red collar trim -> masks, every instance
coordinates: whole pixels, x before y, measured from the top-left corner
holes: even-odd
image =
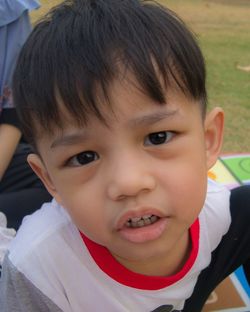
[[[146,276],[142,274],[136,273],[129,270],[119,263],[111,254],[106,248],[92,241],[80,232],[82,238],[89,252],[94,260],[101,270],[113,279],[122,284],[131,287],[144,290],[157,290],[171,285],[183,278],[189,271],[192,267],[197,257],[199,245],[199,234],[200,230],[198,218],[193,224],[190,229],[190,233],[192,242],[192,248],[190,256],[186,262],[181,270],[177,273],[171,276],[166,277],[152,276]]]

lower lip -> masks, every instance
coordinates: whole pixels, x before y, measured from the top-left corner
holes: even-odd
[[[168,219],[166,218],[161,218],[156,222],[150,225],[144,226],[145,227],[133,228],[129,228],[125,227],[119,230],[119,232],[123,239],[133,243],[142,243],[154,240],[158,238],[162,235],[166,228],[168,223]]]

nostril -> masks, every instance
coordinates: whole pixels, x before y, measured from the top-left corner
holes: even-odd
[[[111,200],[118,201],[124,200],[127,196],[126,194],[125,196],[125,193],[121,191],[117,185],[113,185],[109,187],[107,193],[108,191],[108,196]]]
[[[110,182],[107,186],[107,190],[109,198],[116,201],[125,199],[128,197],[135,197],[142,193],[149,192],[155,188],[156,184],[154,177],[150,175],[144,173],[143,175],[141,171],[138,174],[137,170],[136,173],[131,171],[120,175],[115,174]]]
[[[117,200],[123,200],[128,196],[124,195],[119,195],[117,198]]]

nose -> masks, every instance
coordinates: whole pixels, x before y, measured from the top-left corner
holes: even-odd
[[[144,163],[142,159],[136,159],[131,156],[126,157],[122,157],[119,162],[113,164],[111,172],[111,178],[108,184],[108,194],[109,198],[115,201],[124,199],[128,197],[135,197],[144,192],[149,192],[155,188],[156,182],[152,172],[151,171],[148,163]]]

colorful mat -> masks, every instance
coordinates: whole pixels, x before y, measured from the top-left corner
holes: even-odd
[[[246,280],[242,267],[240,268],[223,281],[211,294],[202,312],[210,312],[214,311],[223,312],[250,312],[250,288]],[[213,179],[225,185],[230,189],[242,185],[250,184],[250,153],[246,154],[238,154],[221,156],[209,173],[209,176]]]

